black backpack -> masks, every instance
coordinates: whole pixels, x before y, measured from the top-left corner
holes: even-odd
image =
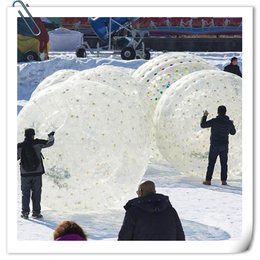
[[[31,141],[25,141],[21,143],[20,146],[22,148],[21,153],[21,164],[25,171],[30,172],[34,171],[38,168],[40,164],[40,160],[36,153],[36,152]]]

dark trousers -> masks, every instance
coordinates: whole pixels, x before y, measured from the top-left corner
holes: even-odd
[[[221,179],[222,181],[226,181],[227,179],[227,175],[228,167],[227,163],[228,159],[228,144],[225,144],[211,143],[210,148],[208,160],[208,164],[206,176],[206,180],[209,180],[209,182],[212,178],[213,173],[216,161],[218,156],[220,157],[221,171]]]
[[[22,199],[22,212],[30,212],[30,196],[32,200],[33,211],[37,213],[40,213],[41,209],[41,205],[40,204],[41,200],[42,184],[42,176],[37,176],[33,177],[21,177],[21,181]]]

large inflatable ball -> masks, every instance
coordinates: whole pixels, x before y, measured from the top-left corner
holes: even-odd
[[[135,69],[126,67],[119,66],[113,65],[106,65],[104,64],[98,67],[103,68],[107,68],[105,67],[109,68],[113,68],[119,70],[128,74],[128,75],[132,75],[135,71]]]
[[[148,126],[151,130],[150,132],[151,138],[151,157],[159,160],[163,159],[157,147],[154,136],[153,121],[153,116],[158,102],[165,91],[175,82],[181,78],[195,71],[206,70],[218,70],[216,67],[205,60],[195,55],[185,53],[175,52],[173,53],[167,53],[159,56],[149,61],[138,68],[133,75],[133,76],[143,87],[142,97],[140,101],[145,118]]]
[[[104,84],[85,80],[78,80],[73,83],[66,81],[53,88],[44,89],[28,102],[18,116],[18,142],[22,141],[25,128],[31,127],[35,129],[37,138],[46,139],[48,132],[55,131],[55,143],[52,147],[42,150],[46,174],[43,175],[43,204],[55,210],[68,211],[81,211],[94,210],[111,206],[118,202],[125,196],[136,189],[144,174],[148,164],[149,152],[147,135],[144,122],[133,102],[120,92]]]
[[[31,97],[33,97],[40,92],[40,91],[49,87],[53,88],[59,86],[59,84],[65,81],[69,80],[70,83],[67,82],[67,84],[74,83],[80,80],[89,80],[102,83],[107,85],[117,90],[128,97],[133,100],[136,105],[145,119],[146,119],[144,111],[141,105],[141,97],[143,97],[145,92],[145,88],[134,79],[128,72],[129,72],[128,68],[124,68],[116,66],[107,65],[103,65],[95,68],[83,70],[84,71],[68,70],[61,70],[54,73],[43,80],[37,87],[33,93]]]
[[[216,67],[205,60],[195,55],[184,53],[175,52],[177,53],[167,53],[159,56],[151,60],[139,67],[133,75],[133,77],[141,83],[146,89],[144,93],[142,103],[146,108],[148,112],[148,118],[150,115],[151,121],[157,104],[164,92],[175,82],[179,79],[193,72],[203,70],[218,70]]]
[[[32,94],[31,97],[33,97],[42,90],[46,88],[50,87],[54,85],[65,81],[79,72],[75,70],[65,69],[64,70],[60,70],[45,78],[37,87]]]
[[[223,105],[227,106],[227,114],[234,122],[237,132],[234,136],[230,135],[229,156],[229,168],[228,173],[230,177],[237,178],[241,176],[242,166],[242,90],[242,79],[234,74],[213,70],[206,70],[204,71],[194,72],[182,78],[172,85],[163,95],[157,105],[154,117],[157,144],[162,155],[166,158],[169,163],[181,172],[185,174],[198,176],[204,178],[207,169],[208,155],[210,143],[210,128],[204,129],[200,128],[200,121],[203,115],[204,110],[209,110],[208,120],[217,116],[217,112],[218,106]],[[219,174],[220,172],[219,167],[216,167],[214,177],[220,178]]]
[[[140,104],[140,96],[144,95],[141,93],[143,90],[142,86],[133,78],[127,73],[125,69],[121,69],[120,67],[106,65],[104,66],[99,66],[95,68],[82,71],[78,72],[76,75],[69,78],[69,82],[75,83],[80,80],[89,80],[105,84],[115,89],[123,94],[128,97],[135,102],[138,107]]]

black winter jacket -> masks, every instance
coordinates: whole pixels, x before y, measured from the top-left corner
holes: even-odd
[[[170,202],[168,197],[160,194],[152,194],[133,199],[128,202],[124,207],[126,212],[123,224],[119,233],[118,240],[185,240],[185,236],[183,230],[180,220],[176,211],[172,206]]]
[[[233,65],[232,63],[230,64],[226,66],[225,65],[224,71],[232,73],[237,75],[241,77],[242,77],[242,74],[238,65]]]
[[[236,130],[231,120],[229,120],[229,117],[225,115],[226,116],[218,116],[208,121],[206,116],[203,116],[201,120],[201,124],[200,124],[202,128],[207,128],[211,127],[211,135],[210,139],[211,143],[229,144],[229,134],[234,135],[236,134]]]
[[[20,172],[22,177],[30,177],[39,176],[45,173],[44,166],[43,164],[41,151],[43,148],[47,148],[53,145],[54,143],[54,137],[50,135],[49,140],[35,139],[27,139],[27,138],[22,142],[17,144],[17,160],[19,160],[21,159],[22,149],[24,144],[26,144],[26,142],[31,142],[34,149],[38,158],[40,161],[40,163],[38,167],[35,171],[31,172],[27,172],[23,167],[21,161],[20,164]]]

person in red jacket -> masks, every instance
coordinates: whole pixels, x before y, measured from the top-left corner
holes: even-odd
[[[126,211],[125,217],[120,231],[118,236],[118,240],[185,240],[185,237],[181,222],[176,211],[172,206],[170,202],[168,197],[161,194],[157,194],[155,190],[155,184],[151,181],[147,181],[139,185],[137,193],[138,197],[131,200],[127,203],[124,207]]]

